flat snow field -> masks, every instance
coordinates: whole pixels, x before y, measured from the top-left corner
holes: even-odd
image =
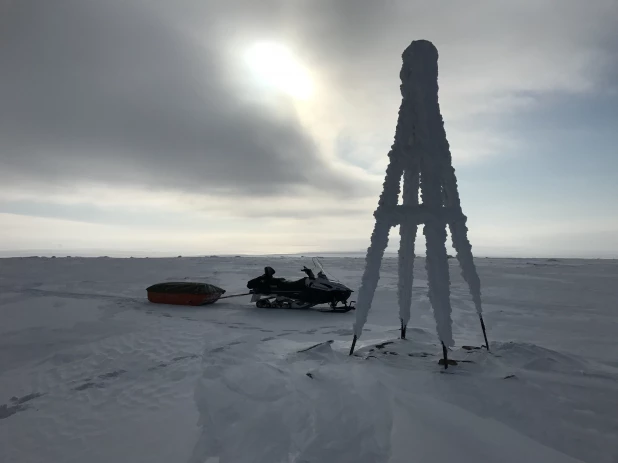
[[[312,266],[310,259],[286,257],[198,257],[163,259],[57,258],[0,259],[0,462],[158,463],[182,462],[199,463],[289,462],[344,463],[396,462],[523,463],[618,463],[618,262],[601,260],[477,259],[491,351],[462,348],[483,344],[478,318],[455,259],[450,261],[455,346],[449,356],[461,362],[445,371],[437,364],[441,354],[429,303],[423,259],[416,263],[412,312],[407,340],[398,340],[397,260],[385,258],[377,293],[355,356],[347,356],[355,312],[340,314],[256,308],[246,296],[201,307],[164,306],[147,302],[145,287],[161,281],[202,281],[221,285],[230,294],[246,292],[246,281],[261,274],[266,264],[276,268],[278,277],[302,278],[302,265]],[[328,272],[357,291],[365,259],[332,257],[321,259]]]

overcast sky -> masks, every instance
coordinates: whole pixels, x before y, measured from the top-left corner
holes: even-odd
[[[399,78],[402,51],[415,39],[428,39],[438,47],[440,101],[474,253],[480,256],[547,256],[618,257],[618,33],[618,0],[453,1],[374,0],[0,0],[0,251],[104,249],[130,253],[139,251],[196,254],[363,251],[368,245],[400,103]],[[395,230],[389,248],[399,247]]]

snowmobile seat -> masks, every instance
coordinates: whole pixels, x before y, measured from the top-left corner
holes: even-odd
[[[264,274],[247,282],[247,287],[262,293],[269,293],[273,291],[299,291],[305,289],[305,278],[301,278],[300,280],[292,281],[281,278],[274,278],[275,270],[271,267],[264,267]]]
[[[291,291],[300,291],[305,289],[305,282],[306,278],[302,278],[298,280],[294,281],[288,280],[281,278],[277,283],[277,288],[282,290]]]

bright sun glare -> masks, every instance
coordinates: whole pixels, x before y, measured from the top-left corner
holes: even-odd
[[[256,44],[249,48],[246,54],[246,59],[250,68],[255,74],[257,79],[263,84],[274,87],[279,90],[287,93],[297,99],[305,100],[312,96],[313,90],[311,79],[307,70],[287,47],[276,43],[265,42]]]

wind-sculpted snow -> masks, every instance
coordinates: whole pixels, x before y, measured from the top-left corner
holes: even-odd
[[[228,346],[208,347],[204,354],[204,368],[196,393],[196,400],[200,414],[200,437],[195,447],[191,463],[202,463],[212,457],[221,463],[278,462],[347,462],[370,463],[388,460],[390,453],[390,437],[392,425],[388,392],[376,378],[366,378],[362,366],[349,364],[341,353],[333,352],[328,343],[298,354],[292,347],[300,350],[306,346],[297,343],[271,342],[257,346],[249,342]]]
[[[618,299],[618,263],[604,260],[481,259],[476,263],[484,281],[486,316],[495,328],[491,354],[478,347],[478,313],[469,299],[467,284],[459,274],[450,275],[455,337],[470,348],[453,347],[448,356],[460,363],[444,372],[438,364],[441,353],[430,308],[423,257],[415,265],[409,339],[400,341],[391,321],[398,305],[398,260],[388,254],[383,260],[371,318],[353,356],[347,356],[353,311],[343,314],[257,309],[248,295],[203,307],[168,306],[148,303],[145,288],[159,281],[202,281],[220,285],[231,294],[244,292],[246,282],[271,264],[282,277],[294,278],[310,259],[297,257],[205,257],[162,259],[25,258],[0,260],[0,462],[48,461],[101,463],[114,462],[184,463],[366,461],[432,463],[524,462],[617,462],[615,431],[618,427],[618,365],[615,354],[615,335],[618,325],[613,302]],[[363,272],[363,258],[327,257],[322,260],[327,271],[352,288],[358,288]],[[310,346],[332,339],[333,343],[306,350]]]
[[[548,393],[537,389],[540,384],[573,397],[574,391],[527,377],[526,367],[521,365],[522,355],[530,362],[556,358],[567,367],[575,362],[566,356],[547,350],[515,345],[497,346],[504,359],[493,358],[484,351],[462,349],[454,353],[460,362],[460,372],[451,375],[432,372],[436,357],[428,343],[394,340],[366,345],[352,357],[346,356],[343,343],[322,343],[312,348],[303,343],[272,341],[257,345],[248,338],[233,345],[210,345],[204,353],[203,371],[196,390],[195,400],[200,414],[200,432],[190,463],[208,462],[235,463],[286,461],[295,462],[382,462],[395,461],[476,463],[480,461],[566,463],[574,463],[578,460],[538,442],[528,436],[545,430],[538,425],[516,430],[500,422],[518,419],[519,409],[515,401],[512,407],[500,406],[505,394],[524,393],[530,405],[538,401],[539,412],[554,415],[561,401],[549,399]],[[476,399],[468,377],[474,373],[483,384],[482,400]],[[618,401],[600,387],[599,392],[613,403]],[[615,372],[601,381],[607,384],[618,376]],[[514,355],[515,365],[510,364],[509,355]],[[590,365],[580,361],[580,366],[589,369]],[[467,398],[458,388],[470,392]],[[454,403],[448,397],[457,397]]]

